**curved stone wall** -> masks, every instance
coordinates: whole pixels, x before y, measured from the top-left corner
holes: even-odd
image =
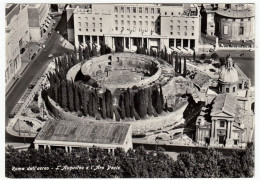
[[[67,81],[68,80],[70,80],[74,81],[77,74],[80,70],[81,68],[81,63],[77,63],[79,64],[74,65],[68,72],[66,76]]]
[[[143,69],[141,70],[145,71],[149,71],[145,69],[145,66],[156,66],[157,70],[155,74],[154,74],[150,77],[145,78],[137,82],[128,82],[124,84],[120,84],[106,83],[105,85],[108,89],[125,88],[133,88],[131,87],[136,86],[138,87],[147,85],[157,80],[161,75],[162,74],[161,67],[160,63],[152,57],[144,55],[137,54],[131,53],[117,53],[115,54],[111,54],[105,55],[98,57],[96,57],[86,62],[82,65],[81,70],[84,75],[88,75],[94,79],[97,72],[100,71],[104,73],[109,61],[108,59],[110,55],[112,59],[111,71],[119,66],[123,66],[126,65],[130,70],[132,67],[134,72],[135,68]],[[119,57],[119,62],[118,60]]]
[[[147,118],[143,120],[133,121],[121,121],[116,123],[123,123],[132,124],[133,131],[133,135],[134,134],[142,133],[146,131],[160,129],[161,127],[165,127],[171,125],[176,122],[183,118],[183,113],[188,104],[188,102],[181,107],[175,111],[170,113],[166,113],[161,115],[157,117],[147,117]],[[48,100],[46,101],[46,105],[53,115],[59,119],[63,120],[74,121],[80,121],[97,122],[96,118],[90,117],[84,117],[86,116],[79,117],[75,114],[77,113],[65,112],[61,107],[56,105],[56,104],[52,99],[48,97]],[[97,120],[100,122],[107,123],[112,122],[116,122],[111,119],[107,119],[105,120]]]

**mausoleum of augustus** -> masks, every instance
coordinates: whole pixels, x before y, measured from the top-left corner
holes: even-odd
[[[159,58],[133,53],[114,53],[92,58],[93,59],[87,61],[76,63],[70,63],[72,57],[68,56],[57,61],[56,64],[68,64],[60,67],[57,66],[55,71],[50,76],[50,86],[47,91],[43,94],[47,108],[57,119],[65,120],[112,123],[111,122],[132,124],[133,134],[138,134],[152,130],[159,129],[168,125],[172,125],[183,117],[183,112],[188,105],[187,98],[181,96],[191,90],[192,81],[190,83],[184,82],[180,91],[177,89],[181,81],[176,79],[173,65]],[[67,98],[63,95],[67,92]]]

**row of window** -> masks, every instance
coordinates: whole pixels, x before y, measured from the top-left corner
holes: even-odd
[[[97,23],[92,23],[92,27],[95,28],[96,24]],[[85,22],[85,27],[88,28],[88,22]],[[82,23],[81,25],[81,22],[78,22],[79,27],[81,27]],[[102,23],[99,23],[99,27],[102,28]]]
[[[88,28],[84,30],[87,32],[90,30]],[[96,32],[96,29],[92,29],[93,32]],[[79,31],[82,31],[81,27],[80,29],[79,27]],[[98,30],[101,32],[102,32],[102,29]]]
[[[188,33],[186,32],[184,32],[184,36],[188,36]],[[181,33],[179,32],[177,32],[177,35],[181,35]],[[193,33],[192,31],[191,36],[194,36],[194,32]],[[169,33],[172,35],[175,33],[171,32]]]
[[[123,27],[125,23],[124,22],[126,21],[122,20],[121,19],[121,24]],[[136,21],[134,21],[131,23],[135,26],[137,24]],[[144,21],[144,24],[147,26],[148,26],[148,21]],[[153,20],[151,23],[151,26],[154,26],[155,24],[155,23]],[[142,26],[143,22],[143,21],[139,21],[139,25]],[[115,25],[118,25],[118,20],[115,20]],[[130,23],[131,24],[129,20],[127,22],[128,27],[129,25],[130,27]],[[157,22],[157,26],[160,26],[160,22]]]
[[[244,35],[244,27],[239,27],[239,35]],[[224,28],[224,30],[223,34],[226,35],[228,34],[228,31],[229,27],[225,25]]]
[[[184,26],[184,30],[186,30],[187,32],[188,28],[187,26],[186,26]],[[180,31],[180,26],[177,26],[177,30]],[[194,30],[194,26],[191,26],[191,30]],[[171,24],[170,29],[173,30],[173,25],[172,26]]]
[[[188,21],[187,20],[183,21],[186,23],[184,24],[188,24]],[[170,22],[172,25],[174,21],[172,20],[170,20]],[[181,21],[179,20],[176,22],[180,24]],[[192,24],[194,24],[194,21],[191,21]]]
[[[149,14],[147,13],[153,14],[158,13],[159,15],[160,11],[160,8],[156,8],[140,7],[128,7],[120,6],[122,7],[115,6],[114,8],[114,12],[117,13],[144,13]]]
[[[240,20],[238,21],[243,22],[245,18],[243,19],[234,19],[233,17],[232,21]],[[248,21],[251,21],[251,18],[248,18]],[[226,18],[224,19],[228,21],[229,18]]]
[[[148,27],[143,28],[141,27],[138,28],[134,27],[132,29],[129,27],[127,27],[127,30],[132,30],[134,32],[138,30],[140,32],[148,32]],[[157,28],[156,31],[156,33],[159,33],[160,32],[160,28]],[[117,27],[115,27],[115,31],[118,31],[120,29]],[[125,30],[124,29],[124,27],[121,27],[121,31]],[[151,31],[154,31],[154,28],[152,28]]]
[[[140,16],[133,15],[132,17],[135,19],[137,17],[140,19],[144,18],[143,17],[143,16]],[[125,16],[128,18],[131,18],[131,16],[129,15]],[[119,16],[122,18],[126,17],[123,15]],[[146,19],[148,19],[148,16],[144,16],[145,18]],[[115,18],[118,18],[118,15],[115,15]],[[154,19],[154,16],[151,16],[151,19]]]
[[[90,19],[88,17],[84,17],[84,20],[87,21]],[[92,20],[95,21],[96,21],[97,18],[98,20],[98,18],[92,17]],[[78,18],[79,20],[83,20],[83,17],[82,19],[79,15]],[[99,18],[100,22],[101,20],[102,22],[102,18]]]

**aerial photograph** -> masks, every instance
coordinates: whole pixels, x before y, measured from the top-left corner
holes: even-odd
[[[217,4],[196,2],[192,3],[126,3],[89,3],[58,4],[36,3],[5,3],[5,10],[5,97],[5,171],[5,178],[255,178],[255,8],[255,3],[221,3]]]

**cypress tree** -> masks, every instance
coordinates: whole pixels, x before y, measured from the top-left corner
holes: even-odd
[[[130,117],[133,118],[134,116],[134,92],[132,91],[130,91]]]
[[[152,95],[151,91],[152,93],[151,87],[148,87],[147,90],[148,103],[147,112],[149,116],[152,116]]]
[[[140,118],[144,118],[146,114],[147,110],[146,111],[145,103],[144,98],[145,100],[144,93],[144,89],[140,89],[137,94],[138,96],[139,103],[138,101],[139,106],[138,107]]]
[[[179,57],[179,71],[180,75],[182,72],[182,68],[181,57]]]
[[[105,99],[106,103],[106,114],[108,115],[105,115],[109,118],[113,119],[113,108],[112,95],[110,91],[111,90],[106,89],[105,96],[106,101]]]
[[[178,59],[179,61],[178,52],[175,57],[175,72],[178,72]]]
[[[78,112],[80,110],[79,97],[79,91],[78,93],[79,89],[78,91],[79,88],[77,84],[74,84],[74,111]]]
[[[124,96],[122,95],[120,95],[119,101],[120,111],[121,119],[125,119],[126,115],[125,113],[125,109],[124,102],[125,104],[124,100]]]
[[[124,99],[125,101],[124,100],[125,104],[126,117],[130,117],[130,90],[128,87],[127,89],[124,93],[124,97],[125,95]]]
[[[156,110],[158,114],[161,114],[162,110],[162,106],[160,94],[157,87],[156,86],[156,91],[155,89],[156,95],[156,100],[157,98],[156,103]]]
[[[160,92],[161,106],[163,110],[164,108],[164,99],[161,83],[160,86]]]
[[[193,55],[193,59],[195,62],[195,56],[196,54],[194,49]]]
[[[89,111],[88,104],[88,100],[87,102],[88,98],[88,91],[86,87],[83,87],[82,90],[83,90],[82,95],[82,105],[83,115],[86,116],[87,116]]]
[[[184,57],[184,63],[183,76],[186,77],[187,72],[187,68],[186,65],[187,67],[186,62],[186,57]]]
[[[81,58],[83,58],[82,49],[80,45],[79,47],[79,59],[80,63],[83,59]]]
[[[106,109],[106,103],[105,99],[106,101],[105,95],[103,92],[102,97],[102,104],[101,108],[102,112],[102,118],[105,119],[106,117],[106,112],[107,114]]]
[[[73,83],[72,85],[71,81],[67,81],[67,88],[68,102],[68,107],[69,111],[72,111],[70,112],[74,111],[74,98]]]
[[[61,104],[60,104],[62,108],[66,108],[68,104],[67,99],[67,87],[66,82],[67,81],[63,80],[61,82]]]

